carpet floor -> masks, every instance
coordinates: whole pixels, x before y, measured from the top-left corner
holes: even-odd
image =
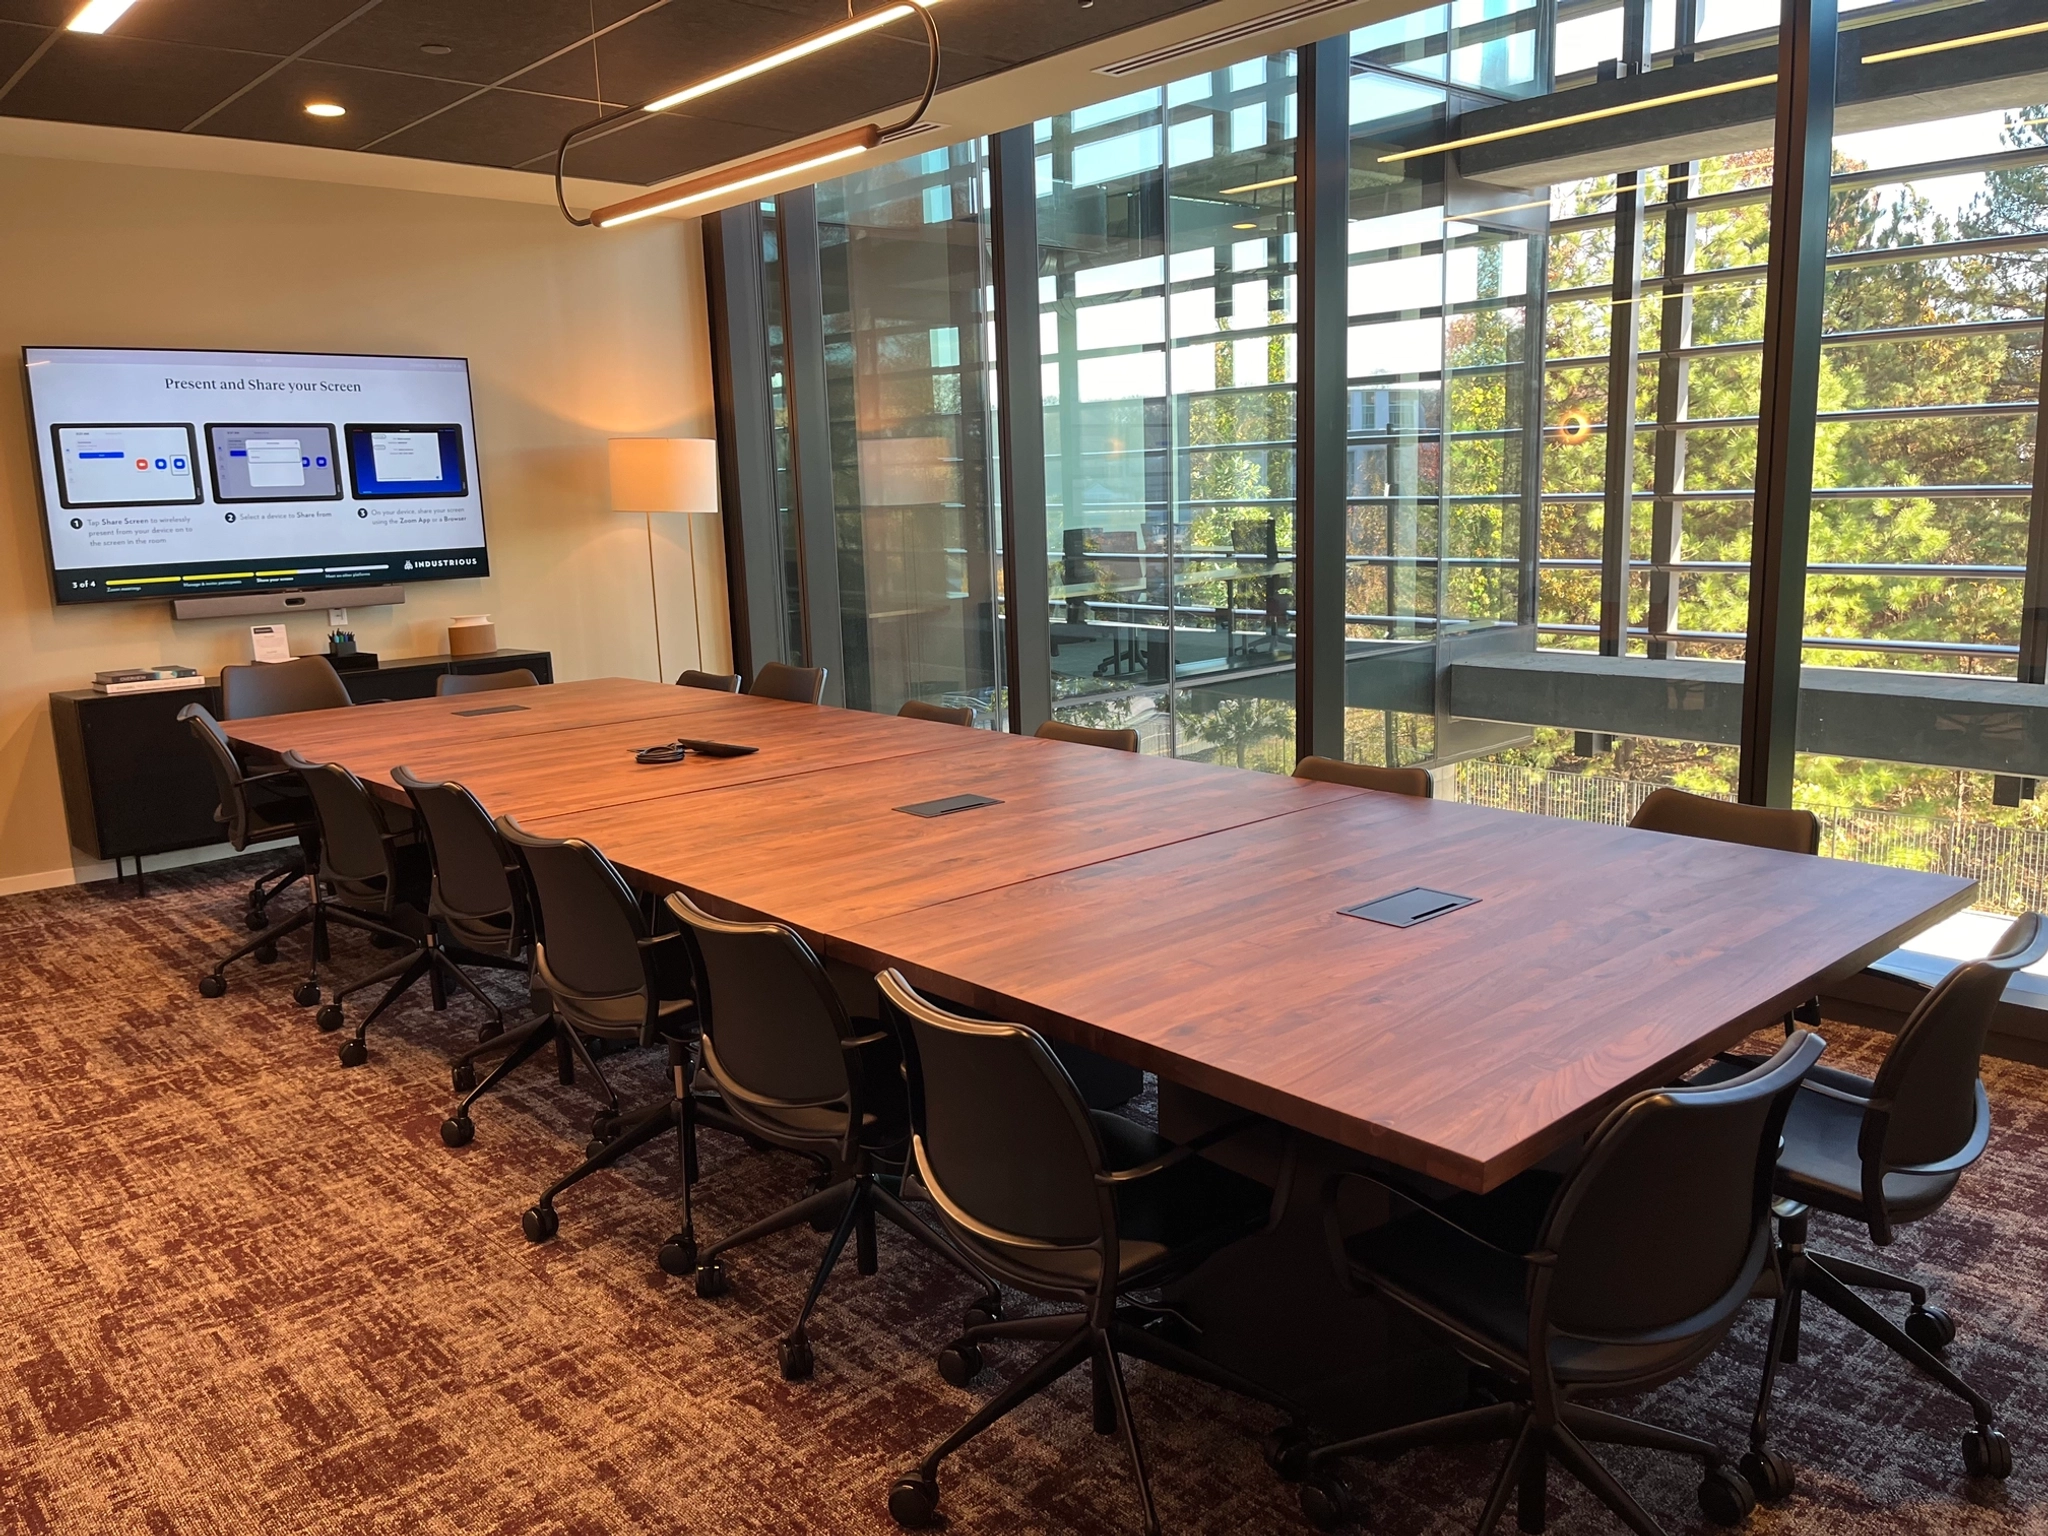
[[[565,1196],[557,1240],[528,1245],[518,1215],[581,1151],[592,1103],[540,1064],[479,1109],[475,1143],[452,1153],[440,1143],[449,1057],[473,1037],[480,1011],[464,1000],[435,1015],[422,995],[373,1031],[371,1061],[347,1072],[289,993],[303,948],[271,967],[238,966],[226,998],[204,1002],[193,985],[209,954],[235,940],[247,860],[155,876],[148,896],[105,884],[0,899],[0,1157],[8,1192],[0,1243],[0,1530],[21,1532],[336,1533],[888,1532],[887,1484],[1016,1368],[1025,1346],[1004,1346],[971,1392],[947,1387],[932,1362],[970,1288],[884,1226],[877,1277],[840,1269],[814,1320],[815,1379],[784,1383],[774,1341],[794,1313],[823,1239],[803,1228],[734,1256],[732,1294],[709,1303],[652,1262],[674,1222],[674,1147],[666,1142]],[[1987,1062],[1997,1128],[1989,1153],[1944,1212],[1904,1233],[1885,1261],[1923,1276],[1960,1322],[1951,1357],[2003,1410],[2019,1469],[2002,1487],[1966,1483],[1958,1451],[1968,1413],[1821,1309],[1810,1312],[1805,1360],[1782,1377],[1777,1444],[1801,1465],[1801,1493],[1752,1520],[1759,1536],[2048,1529],[2048,1072]],[[1090,1432],[1084,1372],[970,1445],[943,1473],[944,1509],[955,1532],[1134,1532],[1140,1527],[1119,1444]],[[1307,1531],[1256,1449],[1272,1413],[1137,1365],[1132,1388],[1169,1536]],[[1352,1469],[1377,1531],[1403,1536],[1470,1530],[1500,1451],[1482,1448]],[[1741,1449],[1765,1315],[1758,1305],[1708,1366],[1630,1407]],[[803,1191],[806,1166],[706,1132],[698,1227],[708,1239],[779,1207]],[[1615,1452],[1610,1464],[1672,1533],[1710,1530],[1692,1502],[1696,1473],[1656,1454]],[[1552,1478],[1553,1531],[1615,1531],[1620,1525],[1560,1473]],[[662,1062],[631,1056],[604,1063],[629,1099],[661,1091]],[[1831,1024],[1829,1061],[1874,1063],[1882,1041]],[[346,935],[335,942],[338,972],[360,975],[384,956]],[[1816,1246],[1867,1253],[1853,1229],[1817,1222]]]

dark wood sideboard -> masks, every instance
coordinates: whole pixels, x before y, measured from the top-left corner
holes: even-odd
[[[109,696],[88,688],[51,693],[50,705],[70,843],[92,858],[121,862],[132,857],[139,886],[145,856],[210,845],[222,839],[213,815],[218,795],[201,749],[175,717],[186,704],[197,702],[219,712],[218,677],[188,687]],[[433,696],[440,675],[484,673],[526,667],[542,684],[554,681],[549,651],[501,649],[480,655],[395,658],[340,674],[351,696],[358,704]]]

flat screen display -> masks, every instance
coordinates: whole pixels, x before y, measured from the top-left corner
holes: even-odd
[[[483,576],[489,573],[467,362],[456,358],[287,353],[33,347],[24,349],[26,390],[53,585],[59,603],[157,599],[268,589],[316,589]]]

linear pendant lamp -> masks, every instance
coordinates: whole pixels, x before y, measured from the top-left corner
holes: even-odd
[[[664,95],[637,108],[604,116],[571,131],[562,141],[555,164],[557,200],[566,219],[580,227],[608,228],[744,192],[779,178],[861,156],[917,125],[928,109],[937,89],[941,61],[940,38],[928,8],[940,0],[898,0],[750,61]],[[803,143],[783,146],[718,170],[683,179],[578,217],[569,210],[564,189],[566,157],[573,144],[586,136],[621,127],[626,119],[664,112],[809,57],[913,15],[923,23],[928,43],[928,72],[922,96],[907,118],[887,127],[871,123]]]

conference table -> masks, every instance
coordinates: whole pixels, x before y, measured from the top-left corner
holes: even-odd
[[[1018,1021],[1329,1142],[1471,1191],[1491,1190],[1580,1135],[1629,1092],[1668,1081],[1968,904],[1973,881],[1314,783],[1221,767],[852,711],[614,679],[225,722],[244,750],[342,763],[379,796],[402,803],[391,769],[455,780],[534,834],[586,839],[647,890],[681,890],[716,912],[786,921],[828,956],[872,970],[894,965],[931,994]],[[1370,922],[1342,910],[1418,886],[1475,900],[1408,928]],[[634,751],[684,735],[758,747],[747,756],[640,765]],[[994,802],[934,817],[903,809],[962,794]]]

